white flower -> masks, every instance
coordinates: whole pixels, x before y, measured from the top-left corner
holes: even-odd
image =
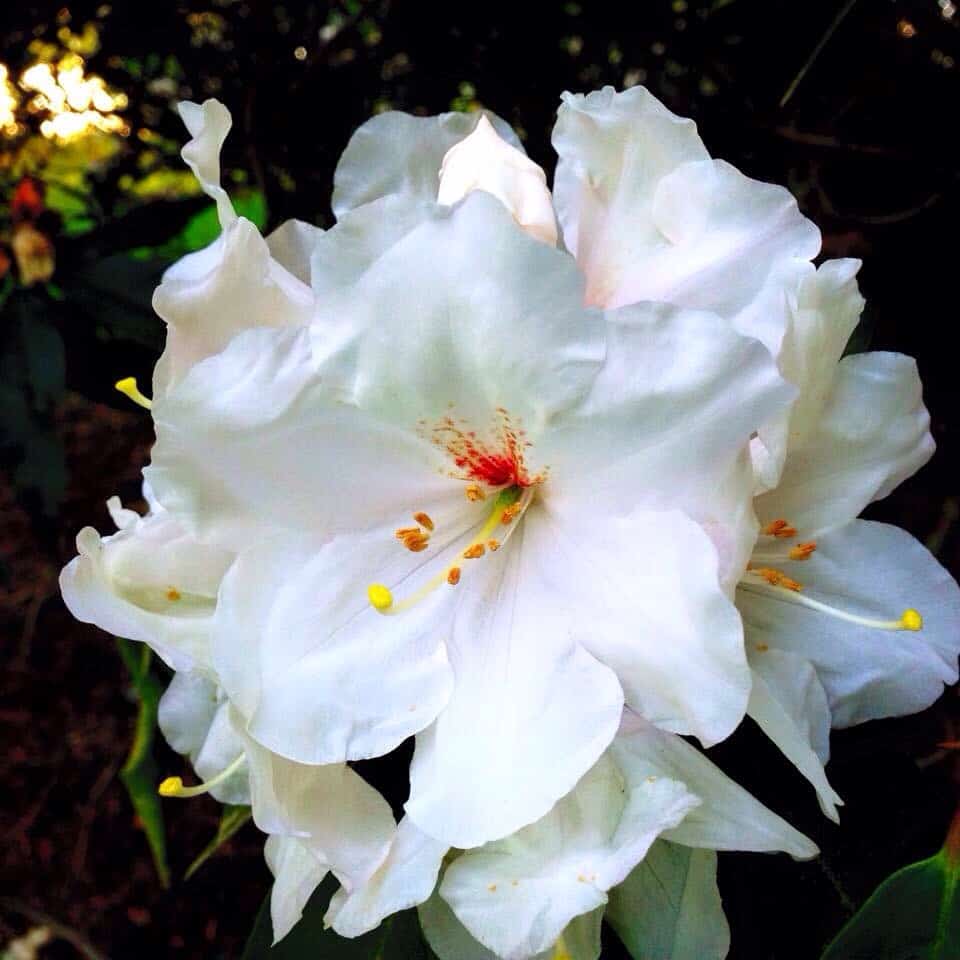
[[[959,647],[960,592],[952,578],[914,538],[893,526],[855,519],[869,503],[886,495],[928,460],[934,448],[915,362],[897,353],[868,353],[840,358],[864,303],[856,286],[857,261],[831,261],[802,278],[777,357],[782,371],[800,390],[792,410],[753,444],[761,479],[780,478],[754,501],[763,529],[736,598],[744,619],[754,680],[749,713],[816,787],[826,813],[833,815],[837,799],[823,775],[830,728],[922,710],[956,679]]]
[[[258,329],[238,334],[223,352],[198,364],[153,407],[159,438],[149,474],[160,498],[202,539],[241,551],[222,588],[213,648],[220,680],[261,744],[303,763],[330,763],[379,755],[421,730],[407,813],[423,830],[456,846],[468,847],[511,832],[543,815],[595,761],[617,729],[623,685],[628,703],[664,727],[715,743],[738,725],[750,686],[737,616],[720,584],[713,543],[676,507],[697,506],[730,469],[757,424],[788,397],[763,349],[711,315],[648,305],[606,315],[583,306],[580,274],[570,257],[524,235],[496,200],[477,191],[451,210],[439,208],[368,267],[354,285],[321,305],[312,331]]]

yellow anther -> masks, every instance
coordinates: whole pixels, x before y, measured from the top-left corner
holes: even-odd
[[[368,598],[372,606],[379,611],[384,611],[390,608],[393,603],[393,597],[391,591],[384,584],[378,583],[373,583],[368,586]]]
[[[492,552],[496,552],[500,546],[500,542],[495,539],[489,539],[486,543],[487,549]]]
[[[182,595],[179,590],[174,587],[167,588],[166,595],[167,601],[175,602],[180,600]]]
[[[403,545],[412,552],[420,552],[426,549],[429,544],[429,537],[423,533],[418,535],[411,535],[403,540]]]
[[[808,559],[817,548],[815,541],[809,541],[800,543],[791,548],[788,555],[790,560],[799,561],[804,561]]]
[[[761,642],[756,644],[755,649],[759,652],[767,652],[769,649],[769,645],[763,642]]]
[[[177,776],[172,776],[163,780],[158,788],[158,795],[165,797],[177,797],[184,788],[182,779]]]
[[[413,519],[419,524],[424,527],[429,531],[433,531],[435,527],[434,523],[430,516],[426,513],[421,511],[414,514]]]
[[[461,569],[457,566],[453,566],[448,569],[446,579],[448,584],[454,586],[459,583],[461,575]]]
[[[481,487],[477,484],[471,482],[465,489],[466,498],[472,502],[484,500],[486,495]]]
[[[900,621],[904,629],[912,631],[918,631],[922,629],[923,625],[923,619],[921,615],[916,609],[908,608],[901,615]]]
[[[132,377],[128,377],[120,380],[115,383],[115,389],[117,390],[142,407],[148,410],[152,408],[152,401],[139,391],[136,378]]]
[[[475,543],[463,551],[462,556],[466,559],[474,559],[482,557],[486,551],[484,544],[480,543]]]

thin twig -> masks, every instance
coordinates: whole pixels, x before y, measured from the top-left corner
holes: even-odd
[[[820,54],[855,4],[857,0],[848,0],[838,13],[811,53],[807,60],[794,78],[781,98],[778,107],[783,108],[791,98],[799,85],[809,71]]]
[[[44,925],[57,937],[69,943],[83,956],[89,960],[108,960],[105,954],[100,953],[84,936],[74,929],[58,922],[44,912],[33,908],[23,901],[7,897],[0,897],[0,906],[9,911],[22,915],[34,923]]]

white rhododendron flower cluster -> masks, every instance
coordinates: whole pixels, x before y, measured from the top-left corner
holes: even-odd
[[[923,464],[934,450],[915,363],[890,352],[842,356],[862,308],[853,259],[814,264],[821,238],[784,189],[752,180],[708,154],[692,122],[675,116],[643,88],[563,96],[553,139],[559,157],[553,189],[506,124],[490,114],[378,115],[357,130],[336,169],[331,230],[290,221],[266,238],[234,211],[218,172],[231,115],[217,101],[180,106],[192,138],[182,153],[220,212],[220,239],[169,269],[153,300],[169,331],[152,387],[157,442],[145,477],[146,517],[110,503],[116,534],[80,531],[77,557],[62,573],[63,595],[76,617],[151,646],[175,673],[159,709],[162,730],[203,781],[193,788],[173,776],[160,793],[251,804],[273,875],[274,936],[285,936],[328,871],[340,882],[325,919],[347,938],[372,930],[390,913],[417,906],[427,940],[442,960],[597,960],[604,915],[635,957],[724,958],[730,943],[716,882],[716,850],[784,851],[799,859],[816,855],[815,845],[734,783],[701,753],[751,716],[806,777],[830,818],[841,802],[824,773],[830,728],[923,709],[957,676],[960,592],[945,570],[903,530],[855,518]],[[415,744],[402,820],[350,764],[388,754],[412,736]],[[119,387],[149,406],[130,381]]]

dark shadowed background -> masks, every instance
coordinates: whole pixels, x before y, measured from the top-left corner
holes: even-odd
[[[257,832],[247,825],[186,883],[182,872],[215,832],[220,810],[209,797],[163,805],[171,887],[160,888],[146,840],[118,774],[130,749],[137,709],[130,678],[111,638],[69,618],[55,582],[81,525],[110,529],[103,501],[115,492],[134,506],[151,442],[149,417],[111,389],[116,379],[134,373],[146,384],[163,342],[163,325],[149,312],[149,296],[165,264],[214,236],[209,203],[199,195],[176,155],[186,135],[172,107],[177,99],[217,96],[232,110],[235,124],[223,156],[229,187],[246,214],[269,229],[291,216],[329,226],[333,166],[354,128],[374,112],[395,108],[424,114],[488,106],[516,126],[531,157],[552,172],[549,136],[560,92],[644,83],[675,112],[694,117],[710,150],[756,178],[786,184],[824,232],[824,256],[860,256],[867,307],[855,348],[899,350],[917,357],[939,449],[932,463],[868,515],[902,525],[927,543],[956,576],[960,569],[960,452],[956,324],[958,180],[955,146],[960,72],[960,13],[950,0],[871,0],[797,3],[706,0],[441,4],[346,0],[337,3],[236,1],[44,4],[3,1],[0,11],[0,622],[5,670],[0,681],[0,945],[45,922],[57,936],[42,957],[237,958],[269,881]],[[784,856],[721,855],[720,884],[733,933],[733,960],[810,960],[888,872],[938,849],[960,794],[960,752],[937,747],[960,736],[956,689],[923,714],[836,733],[829,775],[846,802],[839,829],[822,820],[811,789],[750,725],[711,754],[725,769],[816,840],[824,852],[819,861],[797,865]],[[64,142],[20,82],[32,64],[58,64],[70,53],[112,93],[116,129]],[[406,787],[402,757],[375,779],[397,805]],[[183,771],[180,759],[159,742],[153,748],[159,773]]]

